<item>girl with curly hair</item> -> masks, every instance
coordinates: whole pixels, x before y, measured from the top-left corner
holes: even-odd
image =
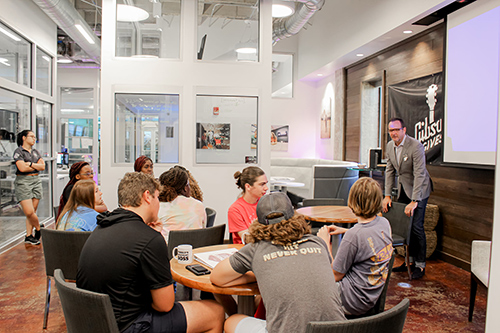
[[[168,231],[175,230],[205,228],[207,219],[205,209],[201,202],[191,197],[191,190],[188,173],[185,169],[178,167],[172,167],[161,175],[159,179],[162,186],[162,190],[159,195],[160,207],[158,215],[160,220],[163,224],[163,228],[162,233],[166,241],[168,238]]]

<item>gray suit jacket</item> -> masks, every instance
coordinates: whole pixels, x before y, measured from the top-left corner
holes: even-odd
[[[426,163],[424,146],[417,140],[407,135],[402,150],[399,163],[396,163],[395,145],[393,141],[388,142],[386,148],[386,153],[387,163],[385,175],[385,195],[390,197],[395,180],[396,175],[398,175],[398,198],[401,192],[401,186],[402,184],[406,194],[411,200],[421,200],[429,197],[432,190],[432,186],[429,174],[426,168]]]

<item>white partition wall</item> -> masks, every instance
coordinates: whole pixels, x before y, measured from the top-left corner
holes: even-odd
[[[117,208],[117,186],[122,176],[127,172],[133,171],[133,163],[115,163],[115,147],[115,93],[162,94],[179,94],[179,163],[189,169],[197,180],[204,194],[204,205],[215,209],[217,213],[216,224],[227,223],[227,210],[239,193],[236,187],[233,175],[235,171],[243,169],[246,164],[196,164],[196,95],[210,95],[253,96],[258,97],[258,128],[270,128],[271,72],[271,1],[262,1],[260,8],[260,62],[246,62],[200,61],[195,57],[198,51],[197,34],[197,0],[182,0],[180,51],[180,59],[122,58],[114,58],[115,42],[115,0],[103,0],[102,64],[101,62],[101,176],[103,197],[109,209]],[[270,134],[268,130],[259,131],[258,144],[258,165],[267,172],[269,171]],[[156,163],[154,167],[154,173],[157,178],[173,165]]]

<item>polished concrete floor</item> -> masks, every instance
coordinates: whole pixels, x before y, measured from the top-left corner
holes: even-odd
[[[386,308],[390,308],[405,298],[410,298],[410,306],[405,326],[404,332],[430,332],[434,333],[445,332],[484,332],[485,324],[486,302],[487,290],[478,288],[474,318],[472,323],[467,322],[468,312],[470,274],[466,271],[439,260],[429,260],[426,275],[422,280],[409,282],[405,273],[393,273],[390,282],[386,304]],[[45,332],[42,328],[46,279],[42,246],[20,244],[0,255],[0,331],[12,333],[19,332]],[[47,333],[55,333],[66,332],[64,317],[54,284],[52,283],[53,289]],[[397,258],[395,265],[402,263],[402,258]]]

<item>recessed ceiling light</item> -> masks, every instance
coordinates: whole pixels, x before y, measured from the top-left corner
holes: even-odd
[[[363,57],[364,55],[365,54],[359,53],[355,55],[358,57]]]
[[[238,43],[236,46],[235,50],[237,53],[248,54],[256,54],[257,52],[257,46],[256,48],[257,43],[255,42],[246,42],[242,43]]]
[[[293,3],[283,1],[279,0],[275,0],[273,1],[272,10],[272,17],[275,18],[279,18],[286,17],[292,15],[295,11],[295,4]]]
[[[320,73],[321,74],[318,74],[316,75],[320,77],[324,75]]]
[[[402,32],[405,34],[410,34],[414,32],[411,30],[406,30]]]
[[[57,60],[57,63],[72,63],[73,61],[71,59],[65,58],[61,58]]]
[[[149,13],[145,10],[141,8],[134,6],[121,4],[117,4],[117,21],[124,22],[136,22],[145,20],[149,17]]]

